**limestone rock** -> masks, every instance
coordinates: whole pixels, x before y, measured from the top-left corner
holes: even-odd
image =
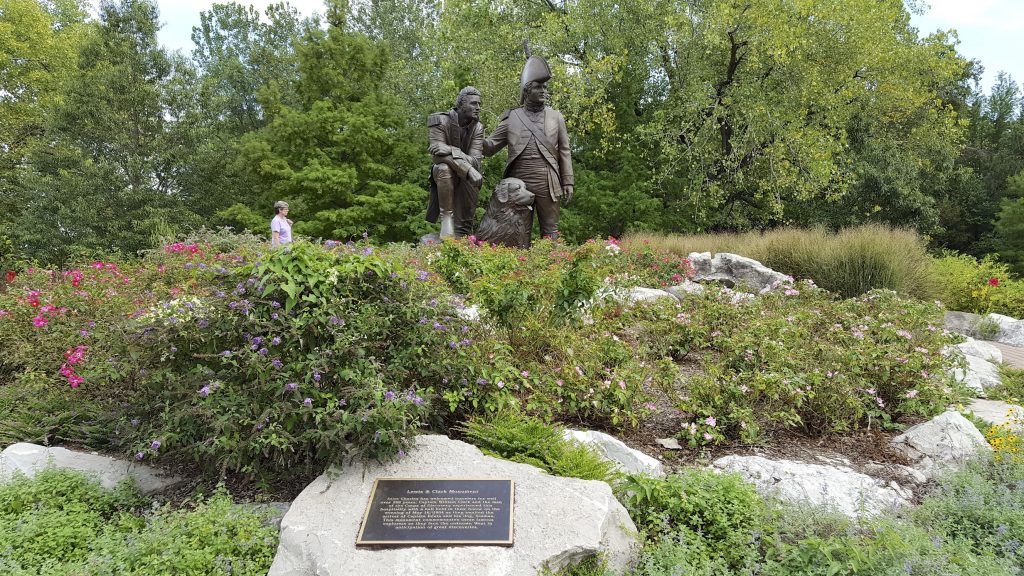
[[[626,296],[626,300],[630,303],[655,301],[665,299],[676,303],[677,299],[673,294],[663,290],[639,287],[631,289]]]
[[[635,526],[606,483],[551,476],[534,467],[483,455],[476,447],[440,435],[418,436],[415,448],[408,456],[388,464],[353,465],[340,470],[331,470],[312,482],[296,499],[282,521],[281,542],[268,576],[395,576],[517,576],[537,574],[545,564],[554,571],[601,552],[615,573],[624,573],[636,552]],[[514,547],[481,546],[358,548],[354,545],[374,480],[381,478],[511,478],[515,483],[514,522]]]
[[[944,413],[929,421],[912,427],[892,440],[890,445],[910,460],[915,468],[932,479],[945,470],[958,465],[981,453],[991,450],[984,437],[972,423],[959,413],[951,410]]]
[[[1003,359],[1002,352],[995,346],[989,343],[971,338],[955,347],[966,356],[979,358],[983,360],[997,364],[1002,363]]]
[[[995,341],[1006,344],[1019,347],[1024,347],[1024,320],[1017,320],[1010,317],[994,314],[990,314],[986,317],[991,319],[999,325],[999,331]]]
[[[176,476],[164,475],[154,468],[140,464],[97,454],[74,451],[59,447],[48,447],[27,443],[16,443],[4,449],[0,456],[0,481],[8,480],[17,470],[30,478],[49,465],[84,472],[97,478],[104,488],[112,489],[125,479],[132,478],[142,493],[147,495],[160,492],[182,480]]]
[[[680,300],[685,299],[688,295],[695,294],[702,294],[706,289],[704,285],[687,280],[682,284],[668,288],[665,290]]]
[[[846,467],[812,464],[788,460],[772,460],[759,456],[746,456],[730,455],[715,460],[712,465],[723,471],[738,472],[764,496],[777,498],[789,503],[828,507],[851,517],[876,515],[909,506],[912,493],[894,483],[886,483]]]
[[[987,388],[1001,384],[1001,378],[998,368],[990,362],[974,356],[965,356],[967,364],[966,369],[957,368],[953,369],[952,373],[955,380],[962,382],[969,388],[977,392],[979,396],[983,397]]]
[[[711,259],[711,272],[699,276],[695,275],[693,280],[705,280],[720,281],[727,284],[741,285],[755,292],[761,292],[793,281],[792,277],[773,270],[752,259],[729,253],[718,253]]]
[[[682,447],[678,440],[674,438],[663,438],[661,439],[656,439],[655,442],[660,446],[668,450],[682,450]]]
[[[701,253],[695,252],[691,252],[687,258],[693,268],[695,278],[702,277],[712,273],[713,269],[712,264],[712,257],[710,252],[705,252]]]
[[[637,474],[644,474],[655,477],[665,477],[665,472],[663,464],[654,458],[630,447],[613,436],[597,431],[564,430],[565,437],[593,447],[603,456],[616,464],[618,469],[628,473]]]
[[[978,329],[978,325],[982,318],[980,315],[967,312],[951,311],[947,311],[944,316],[944,325],[946,330],[974,338],[980,338],[980,333]]]
[[[1013,424],[1018,427],[1024,428],[1024,407],[1001,401],[977,399],[967,406],[967,410],[990,425]]]

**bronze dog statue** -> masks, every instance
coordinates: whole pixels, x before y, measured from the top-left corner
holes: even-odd
[[[487,209],[476,234],[478,240],[489,243],[521,248],[527,248],[531,245],[534,194],[527,189],[523,181],[513,178],[507,178],[500,181],[491,196]]]

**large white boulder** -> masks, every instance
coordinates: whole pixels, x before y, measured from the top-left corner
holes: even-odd
[[[1008,316],[997,314],[989,314],[984,318],[998,325],[999,329],[998,333],[995,338],[998,342],[1024,348],[1024,320],[1019,320]]]
[[[1003,356],[1001,350],[988,342],[976,340],[972,338],[968,338],[968,340],[955,346],[964,355],[968,357],[976,357],[991,363],[1000,364],[1003,360]]]
[[[929,421],[912,427],[892,440],[890,445],[908,459],[913,466],[929,478],[934,478],[945,470],[955,467],[982,453],[992,451],[984,437],[973,424],[958,412],[950,410]]]
[[[152,494],[160,492],[181,481],[180,477],[164,474],[153,468],[137,463],[120,460],[99,454],[74,451],[59,447],[48,447],[27,443],[17,443],[7,447],[0,455],[0,481],[7,481],[17,471],[31,478],[41,470],[49,466],[74,470],[83,472],[96,478],[104,488],[112,489],[125,479],[131,478],[143,494]]]
[[[997,366],[987,361],[975,356],[965,356],[966,364],[966,369],[954,368],[952,372],[954,379],[960,382],[977,393],[979,397],[984,397],[988,388],[1001,384],[1001,377]]]
[[[946,330],[956,333],[975,338],[981,337],[977,326],[982,320],[982,316],[968,312],[952,311],[946,311],[944,317],[944,326]]]
[[[980,399],[976,399],[968,405],[966,409],[978,418],[991,425],[996,425],[1011,424],[1017,428],[1024,428],[1024,407],[1000,401]]]
[[[618,469],[624,472],[635,474],[644,474],[655,477],[665,477],[665,472],[663,464],[653,457],[632,448],[613,436],[597,431],[583,431],[567,429],[563,432],[565,437],[594,448],[604,457],[615,464]]]
[[[843,466],[820,465],[788,460],[772,460],[758,456],[729,455],[716,460],[711,464],[717,469],[741,474],[748,482],[752,483],[760,494],[790,503],[825,507],[852,517],[876,515],[909,506],[912,493],[894,482],[886,483]]]
[[[405,458],[386,464],[369,463],[329,471],[310,484],[296,499],[282,521],[281,542],[268,576],[396,576],[519,576],[536,574],[545,566],[555,571],[602,552],[616,574],[624,573],[634,558],[637,546],[635,526],[606,483],[551,476],[534,467],[486,456],[474,446],[439,435],[418,436],[415,447]],[[358,548],[354,545],[375,478],[480,478],[511,479],[515,482],[514,511],[514,547],[482,546]]]
[[[779,286],[793,283],[793,278],[769,268],[755,260],[734,254],[721,252],[716,254],[711,260],[709,272],[706,268],[698,269],[693,277],[694,281],[719,281],[731,288],[737,286],[743,286],[752,291],[759,292],[770,290]]]

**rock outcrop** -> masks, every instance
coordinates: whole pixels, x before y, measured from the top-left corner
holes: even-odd
[[[111,489],[130,477],[144,495],[160,492],[181,481],[180,477],[165,475],[151,467],[98,454],[74,451],[59,447],[48,447],[27,443],[16,443],[4,449],[0,456],[0,481],[7,480],[17,471],[31,478],[39,471],[49,466],[80,471],[97,478],[103,487]]]
[[[295,500],[282,521],[281,542],[268,576],[395,576],[517,576],[537,574],[544,566],[555,571],[601,552],[614,573],[622,574],[633,560],[637,544],[635,526],[606,483],[551,476],[534,467],[486,456],[474,446],[439,435],[418,436],[414,450],[407,456],[389,464],[354,465],[341,470],[330,470],[308,486]],[[514,521],[514,547],[480,546],[369,548],[354,546],[374,481],[378,478],[482,478],[511,479],[515,482]]]

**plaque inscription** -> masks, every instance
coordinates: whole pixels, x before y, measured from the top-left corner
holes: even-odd
[[[425,544],[498,545],[511,546],[513,542],[513,481],[488,479],[418,479],[382,478],[375,481],[357,540],[356,545],[420,545]]]

